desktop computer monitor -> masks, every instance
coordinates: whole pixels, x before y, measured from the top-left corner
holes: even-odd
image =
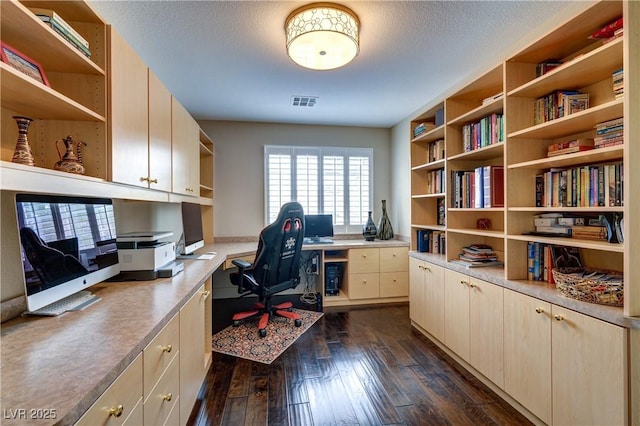
[[[120,272],[120,267],[116,243],[115,217],[111,199],[37,194],[16,194],[16,210],[22,254],[22,262],[28,311],[33,312],[114,276]]]
[[[182,202],[181,208],[182,214],[183,233],[184,241],[184,248],[181,254],[184,255],[189,255],[194,253],[195,251],[204,246],[204,240],[201,208],[200,204],[186,202]]]
[[[331,242],[331,238],[334,236],[333,227],[333,218],[332,214],[319,214],[317,215],[305,215],[305,224],[304,233],[306,242],[314,242],[318,241]]]

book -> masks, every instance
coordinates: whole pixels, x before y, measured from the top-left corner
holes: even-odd
[[[602,38],[606,39],[614,36],[616,31],[623,28],[623,18],[621,17],[593,32],[589,38],[594,39],[602,39]]]
[[[484,200],[483,204],[485,208],[496,207],[504,207],[504,166],[484,166],[482,176],[483,174],[483,181],[484,191],[483,189]]]
[[[59,27],[67,33],[74,39],[88,50],[90,46],[88,41],[83,37],[69,24],[58,14],[53,10],[44,8],[30,7],[29,6],[29,10],[39,17],[39,18],[45,22],[57,23]],[[46,20],[42,18],[47,18]]]
[[[576,267],[581,267],[582,263],[580,253],[578,248],[574,247],[567,246],[551,245],[551,251],[553,268]]]
[[[57,33],[62,37],[74,47],[86,56],[90,58],[92,53],[85,47],[78,42],[72,37],[64,30],[55,23],[55,21],[51,21],[49,22],[44,22],[48,25]]]

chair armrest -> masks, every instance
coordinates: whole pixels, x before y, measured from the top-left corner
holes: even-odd
[[[231,261],[233,264],[242,270],[247,269],[248,269],[252,266],[251,265],[250,263],[245,261],[246,260],[239,259],[235,259]]]

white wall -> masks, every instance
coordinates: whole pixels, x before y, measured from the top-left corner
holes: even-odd
[[[215,216],[215,237],[256,237],[264,226],[264,145],[322,146],[355,147],[371,147],[374,151],[374,194],[373,209],[376,223],[381,213],[381,199],[392,200],[391,181],[390,129],[376,128],[302,125],[246,122],[212,121],[199,121],[200,126],[213,139],[215,146],[215,190],[214,194]],[[396,210],[388,205],[388,213],[394,227]]]

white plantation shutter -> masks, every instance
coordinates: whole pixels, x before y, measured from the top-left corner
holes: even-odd
[[[372,184],[372,168],[373,150],[364,148],[294,147],[288,146],[265,146],[265,219],[268,224],[275,220],[282,204],[294,200],[300,202],[306,214],[332,214],[334,219],[334,232],[339,233],[360,232],[370,210],[373,191]]]

